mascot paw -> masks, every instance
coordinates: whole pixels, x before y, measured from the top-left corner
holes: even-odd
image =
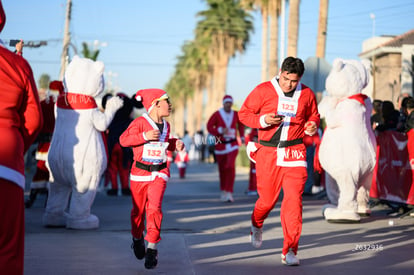
[[[71,229],[84,230],[95,229],[99,228],[99,220],[97,216],[91,214],[89,217],[85,218],[72,218],[74,217],[68,218],[66,228]]]
[[[66,227],[67,218],[66,217],[64,214],[58,214],[46,212],[47,213],[44,213],[42,220],[42,222],[45,227]]]
[[[358,205],[358,209],[357,212],[360,217],[367,217],[371,215],[371,211],[368,207],[362,206],[363,207],[359,206]]]
[[[112,113],[114,113],[118,110],[123,106],[123,102],[124,102],[120,97],[116,96],[114,96],[109,99],[106,104],[106,108],[105,109]]]
[[[327,221],[331,223],[359,223],[360,221],[360,216],[356,213],[352,212],[348,212],[342,211],[336,208],[326,208],[324,212],[324,216],[326,220]]]
[[[338,206],[331,204],[325,204],[322,208],[322,216],[325,217],[325,213],[326,209],[331,208],[335,208]]]

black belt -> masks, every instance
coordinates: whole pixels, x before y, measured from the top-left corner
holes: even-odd
[[[237,139],[232,139],[230,140],[225,140],[221,142],[225,144],[236,142],[234,141],[237,141]]]
[[[274,143],[273,143],[269,141],[260,140],[259,143],[262,145],[269,147],[276,147],[283,148],[292,146],[296,145],[301,144],[303,143],[303,139],[301,138],[298,139],[281,141]]]
[[[135,164],[136,167],[140,169],[145,170],[149,172],[157,171],[161,171],[163,169],[167,167],[167,163],[166,162],[158,165],[149,165],[139,162],[136,161]]]

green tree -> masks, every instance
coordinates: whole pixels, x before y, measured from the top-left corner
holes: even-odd
[[[48,89],[49,87],[50,80],[50,76],[47,74],[42,74],[39,79],[38,82],[39,89]]]
[[[230,58],[234,57],[236,53],[243,53],[250,38],[250,34],[253,30],[252,16],[245,10],[241,7],[239,1],[233,0],[207,0],[208,9],[198,13],[197,16],[201,18],[196,27],[196,40],[205,41],[208,48],[208,59],[212,70],[211,87],[208,82],[206,86],[208,94],[208,98],[206,111],[208,116],[215,110],[221,107],[221,99],[226,93],[227,77],[228,65]]]
[[[241,0],[240,2],[243,8],[247,10],[260,10],[262,18],[262,44],[261,75],[261,81],[263,82],[269,79],[269,59],[268,48],[269,32],[268,28],[269,6],[269,0]]]
[[[85,58],[88,58],[94,61],[96,61],[100,52],[100,50],[99,49],[93,50],[89,49],[88,43],[84,42],[82,44],[82,53]]]
[[[286,0],[269,0],[269,4],[270,28],[269,56],[269,75],[268,80],[276,75],[277,75],[279,66],[278,56],[279,50],[278,43],[279,45],[278,35],[279,37],[279,25],[278,23],[280,15],[281,9],[281,2]]]

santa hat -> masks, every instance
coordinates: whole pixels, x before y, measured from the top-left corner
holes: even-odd
[[[63,82],[61,81],[56,81],[58,80],[50,82],[49,86],[49,90],[54,91],[58,91],[60,96],[61,95],[64,94],[64,89]]]
[[[0,32],[1,32],[4,26],[6,21],[6,17],[2,4],[1,0],[0,1]]]
[[[223,98],[223,104],[228,102],[233,103],[233,99],[232,96],[228,95],[225,95]]]
[[[142,103],[144,107],[147,111],[149,113],[152,109],[155,106],[156,102],[169,98],[167,94],[164,90],[160,89],[143,89],[141,90],[140,90],[136,93],[135,98],[138,102],[142,102]]]

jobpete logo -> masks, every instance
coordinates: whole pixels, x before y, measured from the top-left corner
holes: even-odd
[[[212,135],[208,135],[207,137],[195,137],[194,140],[194,144],[195,146],[208,145],[214,145],[221,144],[222,142],[219,137],[216,137]]]

